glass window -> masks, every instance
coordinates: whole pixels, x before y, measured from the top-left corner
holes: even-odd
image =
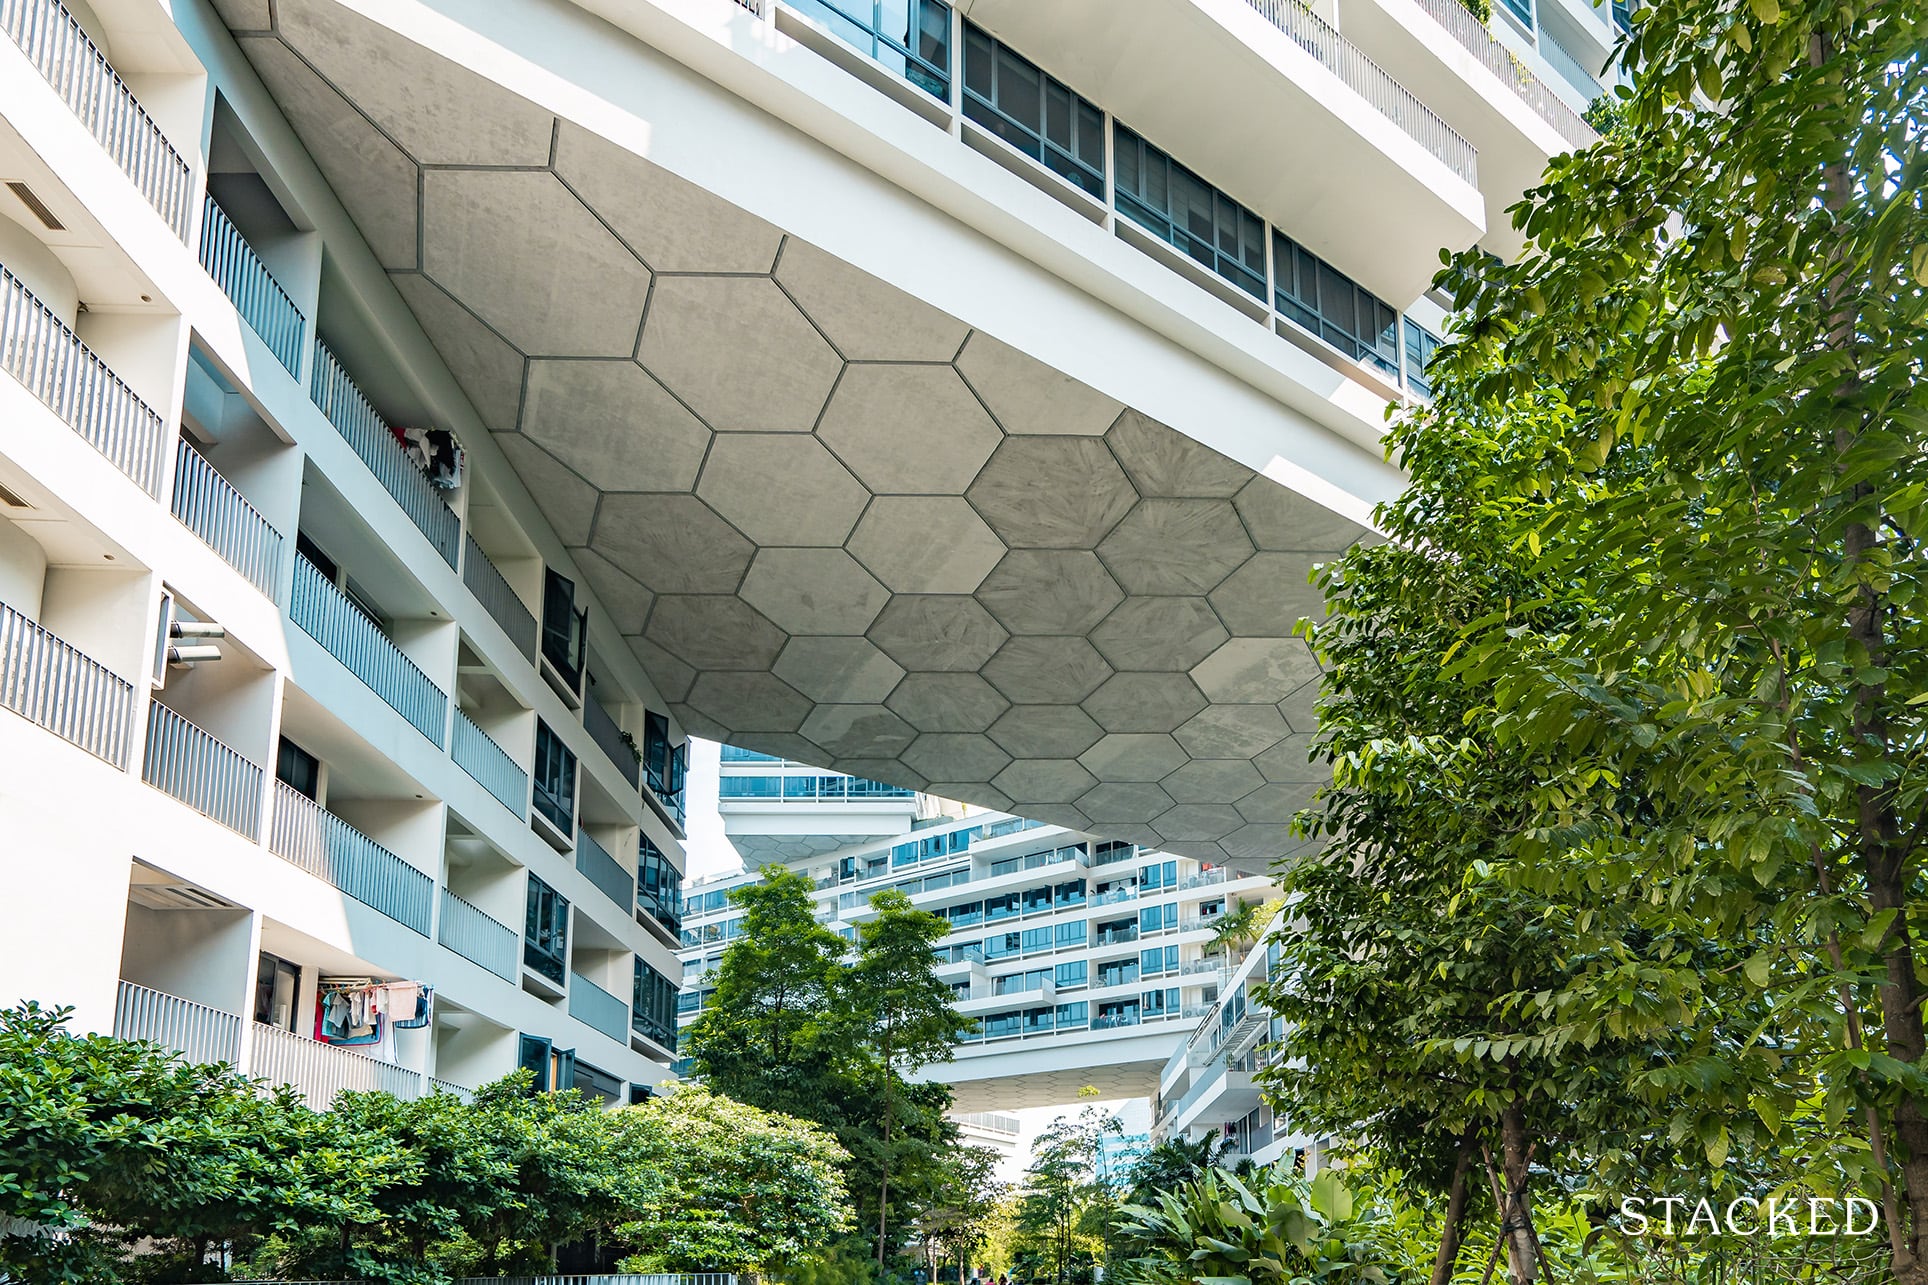
[[[1027,1034],[1047,1032],[1054,1028],[1055,1007],[1047,1006],[1025,1010],[1024,1015],[1024,1029]]]
[[[545,723],[539,721],[535,745],[533,798],[536,810],[565,834],[573,836],[576,758]]]
[[[524,964],[534,971],[560,986],[565,981],[566,973],[569,901],[532,873],[528,877],[524,940]]]
[[[983,1019],[984,1038],[995,1038],[1020,1034],[1023,1014],[1021,1010],[990,1015]]]
[[[1079,879],[1058,884],[1054,892],[1054,901],[1060,906],[1071,906],[1081,904],[1085,901],[1086,881]]]
[[[1103,113],[1094,105],[972,23],[965,22],[964,115],[1016,149],[1095,197],[1102,198],[1104,190]]]
[[[1052,949],[1054,944],[1053,929],[1048,926],[1024,930],[1022,934],[1022,949],[1027,953]]]
[[[1005,918],[1015,916],[1019,913],[1019,895],[1014,892],[984,899],[983,903],[985,920],[993,922]]]
[[[545,568],[541,649],[542,656],[549,661],[571,691],[580,690],[586,647],[586,608],[577,610],[574,593],[575,583],[550,568]]]
[[[778,776],[761,776],[751,777],[726,775],[719,777],[719,798],[724,799],[759,799],[775,801],[779,799],[785,778]]]
[[[821,22],[838,37],[940,100],[948,101],[950,8],[939,0],[786,0],[793,8]]]
[[[1048,885],[1025,890],[1023,897],[1023,908],[1026,915],[1049,909],[1052,904],[1052,888]]]
[[[1088,965],[1086,961],[1081,960],[1058,964],[1054,971],[1054,984],[1060,988],[1085,985],[1088,978]]]
[[[1266,291],[1264,221],[1127,127],[1117,123],[1114,130],[1117,165],[1115,192],[1118,211],[1235,286],[1263,300]]]
[[[1089,1023],[1089,1003],[1083,1000],[1056,1006],[1056,1024],[1059,1028],[1074,1027],[1083,1027]]]
[[[1164,954],[1163,950],[1156,948],[1141,952],[1141,970],[1147,976],[1161,974],[1164,970],[1163,964]]]
[[[992,934],[984,940],[984,955],[986,959],[1005,957],[1018,953],[1020,949],[1020,935],[1016,933]]]
[[[318,800],[320,761],[315,757],[284,737],[279,740],[276,768],[277,779],[311,800]]]
[[[1404,325],[1406,383],[1409,388],[1423,395],[1431,396],[1431,382],[1426,373],[1427,367],[1442,342],[1440,338],[1408,318]]]
[[[1086,925],[1083,921],[1062,922],[1055,927],[1055,942],[1059,949],[1085,945],[1088,939]]]
[[[1275,288],[1273,302],[1280,313],[1349,356],[1396,378],[1398,374],[1398,314],[1388,305],[1282,233],[1273,232]]]

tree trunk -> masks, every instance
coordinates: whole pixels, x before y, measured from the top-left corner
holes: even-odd
[[[1857,786],[1856,844],[1872,913],[1894,912],[1881,948],[1886,978],[1877,990],[1888,1054],[1910,1066],[1920,1065],[1927,1048],[1907,905],[1907,846],[1901,842],[1892,789],[1886,786]],[[1924,1285],[1928,1277],[1922,1254],[1922,1208],[1928,1204],[1928,1117],[1914,1094],[1904,1093],[1893,1108],[1893,1154],[1900,1170],[1903,1238],[1893,1249],[1893,1271],[1898,1285]],[[1848,609],[1849,636],[1864,649],[1869,667],[1887,664],[1883,595],[1865,582]],[[1852,739],[1890,761],[1893,754],[1885,711],[1885,682],[1861,683],[1856,688]],[[1848,266],[1830,281],[1829,347],[1850,353],[1856,344],[1856,317]],[[1855,522],[1845,529],[1843,554],[1850,570],[1869,561],[1878,551],[1877,527],[1871,522]],[[1852,177],[1845,159],[1824,169],[1825,207],[1839,217],[1852,200]],[[1834,54],[1835,42],[1826,31],[1811,37],[1810,58],[1813,66],[1824,67]],[[1845,456],[1858,439],[1855,428],[1844,426],[1836,431],[1836,450]],[[1860,388],[1852,368],[1836,395],[1847,402]],[[1852,487],[1848,498],[1859,506],[1873,494],[1867,483]]]
[[[884,1096],[885,1107],[877,1237],[877,1262],[880,1270],[884,1267],[886,1259],[888,1193],[890,1170],[890,1148],[894,1115],[891,1099],[891,1080],[887,1063],[886,1068]]]
[[[1474,1155],[1475,1127],[1470,1124],[1461,1139],[1454,1172],[1449,1189],[1449,1199],[1430,1285],[1449,1285],[1455,1268],[1462,1237],[1462,1223],[1469,1194],[1471,1169]]]
[[[1539,1262],[1528,1188],[1528,1150],[1523,1110],[1516,1102],[1502,1111],[1502,1147],[1501,1166],[1504,1179],[1504,1201],[1502,1205],[1502,1224],[1508,1239],[1512,1271],[1517,1285],[1531,1285],[1538,1277]]]

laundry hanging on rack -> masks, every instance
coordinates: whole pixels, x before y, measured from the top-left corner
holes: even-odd
[[[324,1043],[347,1046],[392,1045],[391,1030],[424,1028],[430,1021],[433,987],[417,981],[377,982],[365,978],[323,979],[317,1005],[315,1039]]]

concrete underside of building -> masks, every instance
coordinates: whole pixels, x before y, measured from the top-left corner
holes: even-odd
[[[1021,252],[1024,238],[1078,216],[1014,179],[1037,203],[999,218],[973,180],[1004,171],[981,157],[921,163],[914,132],[886,183],[861,152],[874,141],[785,85],[794,76],[835,101],[863,91],[806,50],[746,49],[751,19],[636,15],[681,62],[571,6],[216,0],[242,47],[685,729],[730,743],[1211,861],[1262,864],[1293,848],[1287,823],[1319,779],[1306,760],[1319,669],[1293,624],[1320,609],[1309,571],[1369,534],[1363,519],[1397,484],[1378,452],[1373,394],[1263,331],[1264,357],[1214,349],[1214,334],[1161,313],[1156,329],[1128,311],[1159,308],[1130,284],[1160,267],[1097,227],[1087,256]],[[760,77],[761,104],[692,72],[725,59]],[[814,113],[808,135],[780,115]],[[905,109],[902,131],[930,128]]]
[[[1116,1038],[1117,1032],[1093,1032],[1086,1035],[1063,1035],[1039,1048],[987,1049],[982,1057],[967,1048],[957,1060],[925,1068],[917,1078],[950,1084],[958,1112],[981,1112],[1075,1105],[1090,1087],[1101,1100],[1148,1097],[1157,1090],[1159,1073],[1173,1049],[1175,1033],[1155,1029],[1127,1038]]]

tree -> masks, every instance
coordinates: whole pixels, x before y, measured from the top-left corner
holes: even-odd
[[[943,1179],[934,1196],[918,1217],[917,1229],[926,1246],[926,1259],[932,1263],[932,1279],[936,1280],[935,1257],[938,1250],[946,1251],[957,1264],[958,1285],[966,1285],[972,1260],[998,1230],[1010,1187],[996,1176],[1001,1157],[989,1148],[965,1146],[952,1150],[942,1163]]]
[[[1105,1222],[1099,1229],[1101,1236],[1109,1236],[1110,1193],[1104,1190],[1097,1172],[1103,1138],[1122,1131],[1114,1114],[1088,1105],[1076,1117],[1060,1116],[1035,1141],[1018,1209],[1018,1230],[1039,1239],[1056,1285],[1065,1285],[1083,1241],[1087,1247],[1092,1239],[1085,1216],[1095,1203],[1104,1204]],[[1096,1090],[1087,1088],[1080,1096],[1095,1095]]]
[[[699,1076],[717,1092],[760,1107],[820,1120],[826,1096],[825,1080],[834,1060],[823,1042],[844,976],[845,941],[815,920],[811,881],[774,863],[764,868],[762,881],[733,890],[730,901],[744,910],[743,933],[728,946],[717,969],[715,994],[688,1032],[685,1045]]]
[[[849,1158],[829,1133],[816,1125],[734,1102],[699,1085],[688,1085],[636,1107],[609,1114],[615,1147],[630,1174],[617,1239],[636,1248],[625,1270],[758,1272],[824,1248],[850,1223],[841,1168]]]
[[[1396,666],[1399,696],[1456,705],[1477,754],[1472,801],[1504,802],[1495,786],[1517,765],[1517,790],[1457,906],[1546,903],[1572,936],[1539,986],[1491,993],[1512,1031],[1467,1039],[1458,1070],[1498,1059],[1570,1068],[1614,1041],[1677,1049],[1627,1086],[1650,1097],[1652,1120],[1624,1145],[1689,1144],[1712,1175],[1772,1163],[1785,1181],[1865,1182],[1882,1197],[1896,1281],[1928,1280],[1928,1089],[1915,941],[1927,801],[1921,535],[1928,474],[1928,219],[1923,210],[1928,18],[1918,6],[1797,0],[1659,0],[1638,10],[1626,53],[1637,74],[1602,142],[1556,162],[1516,215],[1529,247],[1510,267],[1470,253],[1453,261],[1454,337],[1434,367],[1434,406],[1395,421],[1389,442],[1413,480],[1379,525],[1411,554],[1385,556],[1387,599],[1403,558],[1416,594],[1459,576],[1465,609],[1432,625],[1432,675]],[[1442,720],[1412,741],[1361,742],[1338,761],[1355,782],[1412,765],[1441,787],[1466,772]],[[1751,1008],[1775,1017],[1759,1034],[1708,1017]],[[1449,828],[1462,803],[1421,779]]]
[[[917,909],[900,889],[885,889],[870,899],[874,917],[859,927],[856,957],[838,990],[843,1003],[842,1022],[851,1039],[844,1050],[861,1061],[857,1074],[874,1082],[881,1107],[876,1259],[881,1268],[889,1248],[888,1217],[893,1148],[903,1077],[932,1062],[952,1059],[955,1041],[970,1025],[953,1007],[953,991],[935,976],[933,948],[951,930],[947,919]]]
[[[1218,952],[1229,964],[1234,962],[1233,957],[1252,947],[1262,938],[1267,927],[1283,906],[1282,900],[1260,901],[1238,900],[1232,908],[1221,913],[1213,923],[1212,935],[1207,944],[1207,952]]]

